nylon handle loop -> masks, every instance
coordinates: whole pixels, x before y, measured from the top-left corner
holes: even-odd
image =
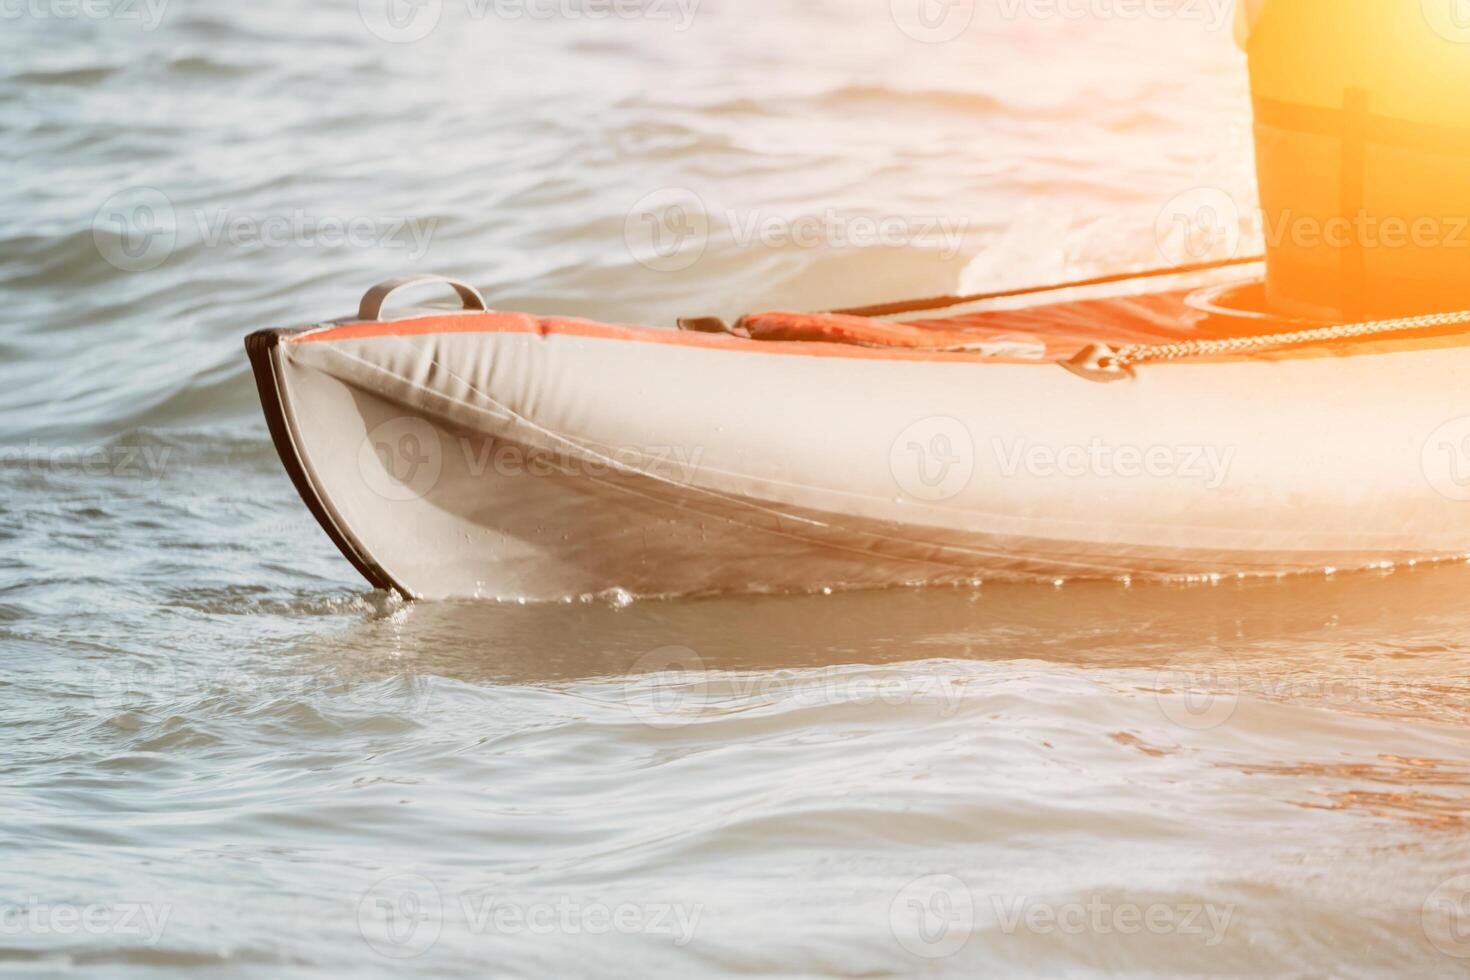
[[[421,274],[381,282],[367,291],[361,301],[358,313],[359,321],[380,322],[384,305],[391,295],[401,289],[417,285],[440,283],[452,287],[462,300],[464,310],[471,312],[484,312],[488,310],[485,300],[478,290],[465,283],[435,274]]]

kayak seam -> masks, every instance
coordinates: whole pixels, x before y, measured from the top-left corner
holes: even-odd
[[[521,334],[546,339],[559,338],[653,344],[710,351],[871,361],[908,362],[965,366],[1056,368],[1065,362],[1061,353],[1038,359],[894,348],[875,348],[825,341],[762,341],[732,336],[669,330],[637,325],[609,324],[578,318],[552,318],[500,311],[483,313],[428,316],[381,323],[366,321],[325,324],[288,339],[290,343],[348,342],[375,339],[462,334]],[[1321,342],[1298,347],[1265,351],[1255,355],[1213,354],[1184,361],[1163,361],[1146,365],[1151,368],[1177,364],[1224,366],[1423,353],[1434,350],[1470,347],[1466,334],[1437,337],[1363,342],[1356,344]]]

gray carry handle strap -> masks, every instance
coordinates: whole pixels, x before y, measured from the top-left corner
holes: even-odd
[[[473,286],[435,274],[422,274],[389,280],[375,285],[365,293],[360,304],[358,315],[359,320],[374,322],[380,321],[384,304],[392,294],[401,289],[416,285],[441,283],[452,287],[462,299],[464,310],[482,312],[488,309],[483,297]]]

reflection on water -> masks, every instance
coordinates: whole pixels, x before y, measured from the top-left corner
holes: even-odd
[[[655,646],[688,646],[701,669],[731,672],[810,668],[839,663],[881,665],[925,660],[1032,661],[1094,669],[1153,670],[1162,692],[1172,687],[1229,690],[1242,695],[1445,722],[1465,722],[1466,676],[1458,671],[1470,640],[1462,615],[1463,591],[1470,583],[1470,566],[1453,564],[1383,572],[1273,580],[1228,580],[1215,585],[1139,585],[1078,581],[1059,588],[1007,583],[979,587],[845,592],[820,596],[739,596],[634,603],[626,607],[602,601],[531,605],[449,602],[405,605],[363,623],[334,640],[313,639],[308,654],[327,659],[309,669],[337,669],[364,646],[393,654],[391,659],[356,663],[355,670],[411,668],[472,682],[544,684],[644,672],[639,665]],[[548,635],[557,636],[554,650],[545,649]]]
[[[1,213],[0,490],[0,964],[27,976],[93,969],[111,975],[564,975],[618,963],[618,973],[1161,975],[1451,974],[1466,961],[1468,566],[1182,586],[1095,583],[554,605],[408,604],[366,592],[300,504],[270,448],[238,341],[245,330],[341,314],[370,281],[428,269],[468,279],[503,307],[665,324],[681,314],[832,305],[1157,265],[1170,201],[1249,201],[1250,149],[1242,63],[1221,34],[1186,16],[1061,18],[987,2],[953,42],[916,41],[940,22],[895,21],[900,3],[703,2],[683,31],[649,20],[475,16],[455,2],[423,41],[394,44],[366,29],[356,2],[168,5],[147,29],[120,17],[8,17],[0,34]],[[675,273],[640,263],[624,234],[636,201],[672,186],[694,193],[710,218],[703,256]],[[832,217],[952,222],[960,247],[773,244],[748,228]],[[163,225],[113,227],[115,214],[142,199]],[[320,232],[357,218],[369,241],[335,243]]]

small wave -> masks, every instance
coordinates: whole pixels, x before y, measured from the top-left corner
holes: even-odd
[[[712,99],[695,94],[660,93],[654,96],[643,94],[621,100],[617,105],[619,110],[634,111],[655,108],[663,111],[680,108],[697,110],[701,119],[707,121],[712,117],[747,116],[763,118],[815,111],[837,111],[873,107],[875,103],[907,108],[933,108],[982,115],[1010,115],[1016,108],[986,93],[953,89],[919,88],[910,89],[876,84],[848,84],[833,88],[812,90],[804,93],[773,93],[767,97],[745,95],[718,96]]]
[[[1014,106],[986,93],[953,89],[938,89],[930,88],[908,89],[869,84],[849,84],[824,93],[816,99],[820,104],[841,107],[879,102],[899,104],[911,107],[931,107],[984,115],[1010,115],[1014,110]]]
[[[167,64],[170,72],[196,78],[225,78],[246,77],[254,74],[259,70],[256,66],[225,62],[206,56],[195,55],[176,58]]]
[[[176,586],[162,589],[159,594],[160,605],[216,616],[280,616],[294,619],[348,615],[377,615],[383,605],[360,592],[341,592],[325,593],[303,590],[284,592],[261,585],[236,584],[225,586]]]
[[[80,66],[67,68],[47,69],[32,69],[9,76],[6,81],[29,85],[46,85],[86,87],[99,85],[118,74],[122,70],[115,66]]]
[[[1,283],[12,288],[29,288],[51,286],[58,282],[67,282],[72,290],[87,286],[98,285],[115,276],[117,271],[108,266],[98,251],[92,228],[74,227],[68,231],[56,234],[12,234],[0,238],[0,250],[17,259],[7,263]]]

